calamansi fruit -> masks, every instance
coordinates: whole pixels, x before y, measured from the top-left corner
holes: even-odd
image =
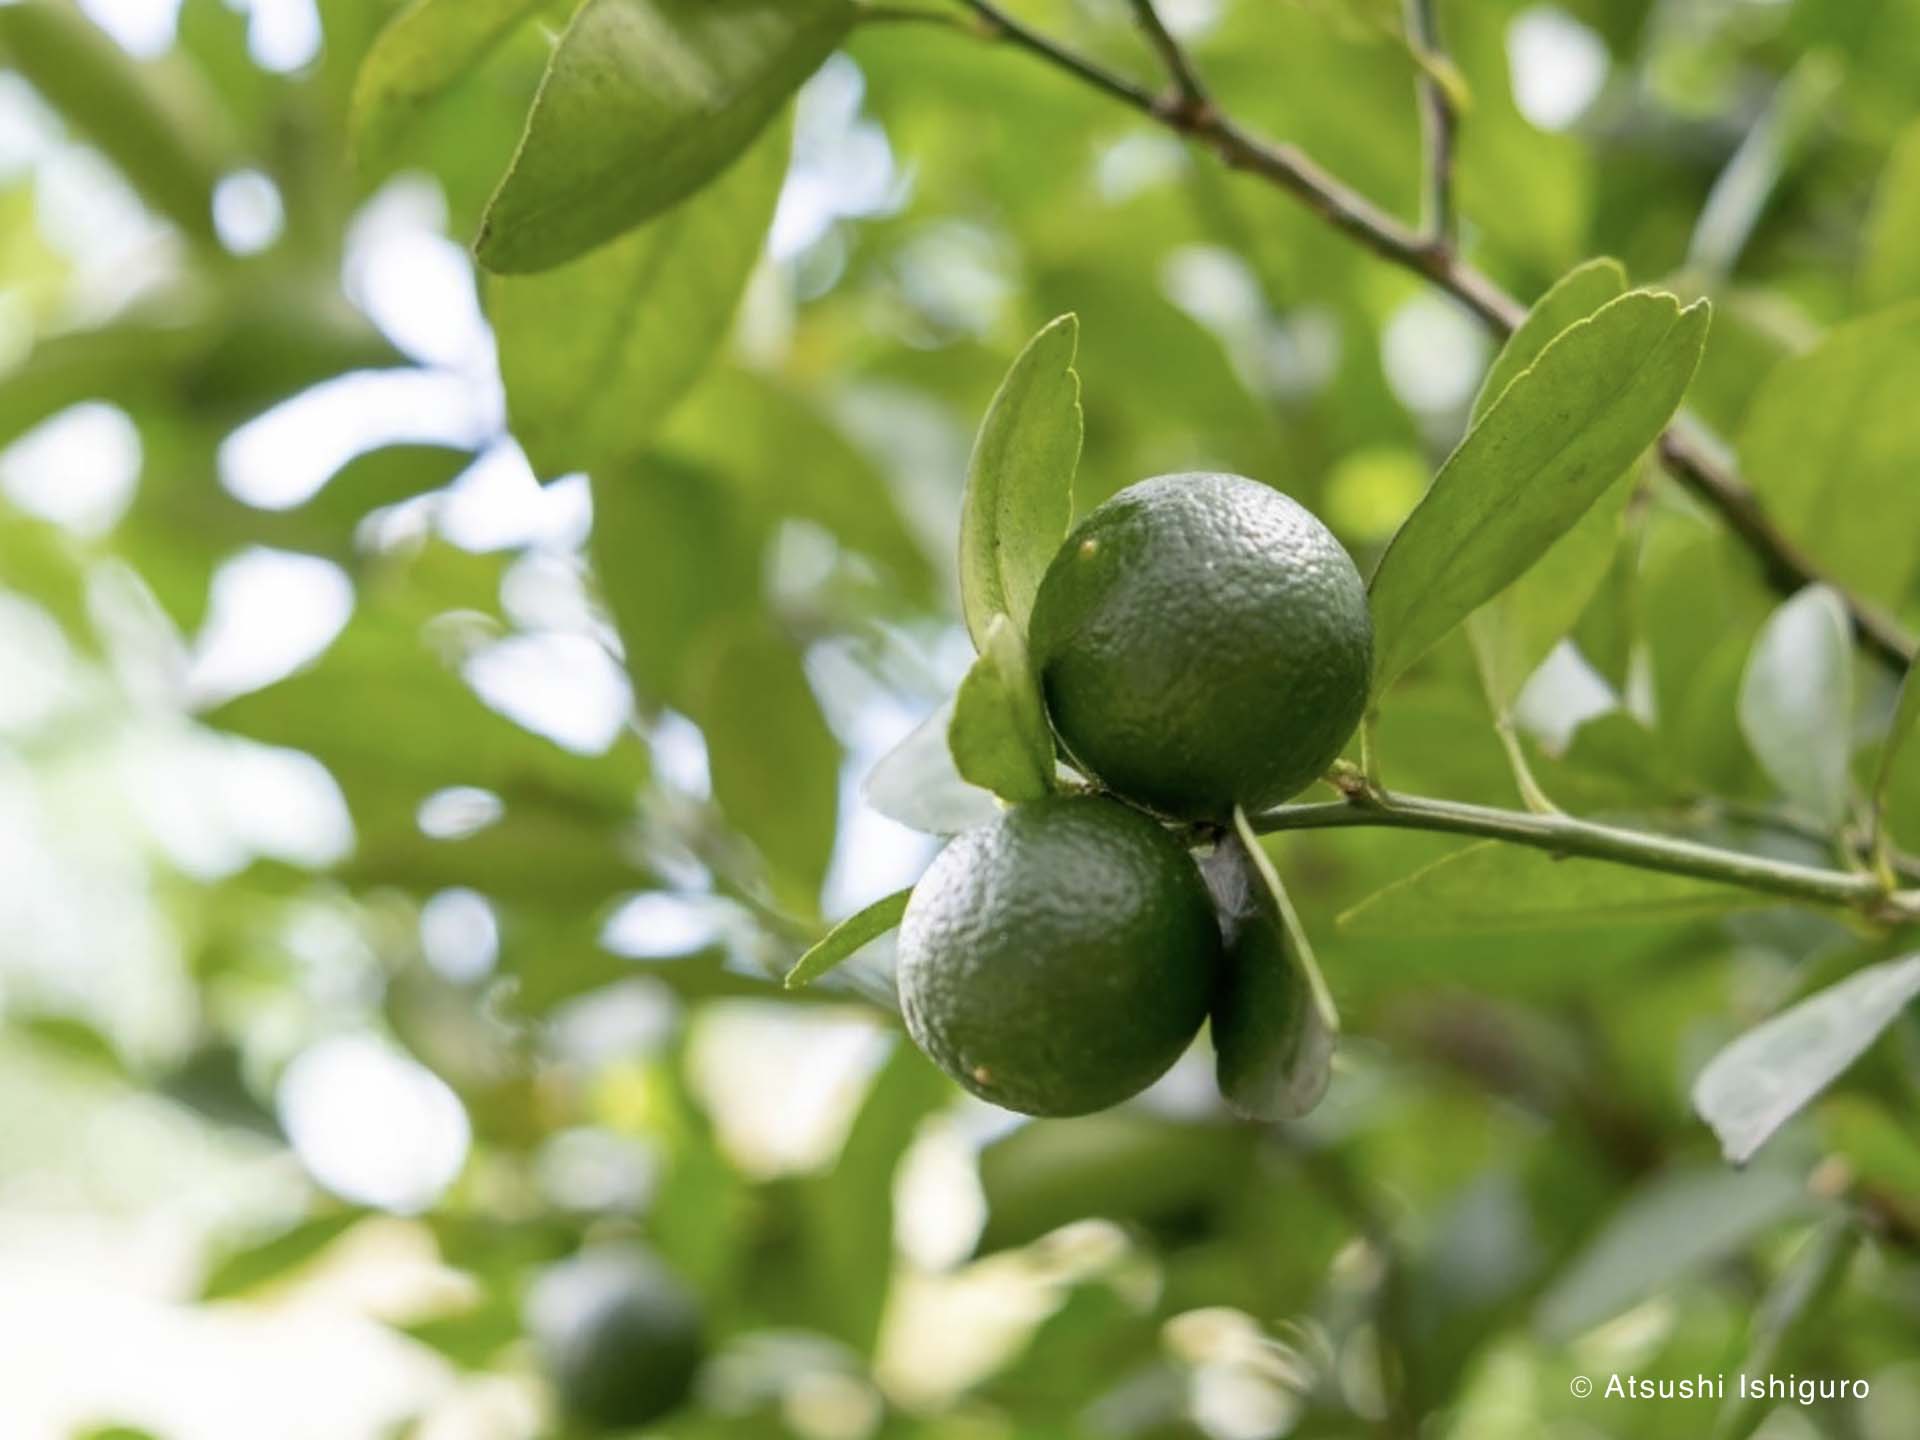
[[[1150,817],[1103,796],[1057,796],[1017,806],[951,842],[916,886],[905,913],[899,939],[898,982],[906,1023],[915,1041],[963,1087],[993,1103],[1032,1115],[1073,1116],[1111,1106],[1144,1089],[1170,1067],[1193,1037],[1206,1013],[1219,966],[1220,934],[1210,898],[1193,860],[1172,835]]]
[[[528,1296],[528,1324],[563,1413],[577,1426],[613,1430],[645,1425],[673,1411],[688,1397],[704,1353],[701,1308],[684,1286],[656,1260],[638,1247],[605,1245],[584,1251],[547,1269]]]
[[[1070,758],[1112,791],[1166,816],[1223,820],[1237,803],[1251,811],[1281,802],[1322,774],[1354,731],[1368,704],[1373,634],[1364,586],[1348,554],[1313,514],[1265,484],[1225,473],[1166,475],[1130,486],[1096,509],[1072,532],[1044,576],[1031,617],[1030,651],[1052,724]]]

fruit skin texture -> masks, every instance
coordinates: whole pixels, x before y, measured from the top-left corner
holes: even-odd
[[[1114,1105],[1150,1085],[1181,1055],[1205,1016],[1219,965],[1220,934],[1209,896],[1191,857],[1156,821],[1109,798],[1085,795],[1051,797],[1016,807],[953,840],[914,889],[899,932],[898,986],[908,1030],[924,1051],[963,1087],[994,1104],[1032,1115],[1079,1115]]]
[[[1343,547],[1310,512],[1268,486],[1231,474],[1195,473],[1162,476],[1130,486],[1090,513],[1070,535],[1043,578],[1031,619],[1029,648],[1052,723],[1073,761],[1114,791],[1162,814],[1187,819],[1224,820],[1237,803],[1252,812],[1286,800],[1326,771],[1366,711],[1372,665],[1372,629],[1364,584]]]
[[[678,1280],[648,1254],[632,1246],[604,1246],[584,1251],[547,1269],[536,1282],[528,1301],[528,1323],[565,1415],[592,1428],[621,1429],[647,1424],[673,1411],[688,1397],[705,1350],[700,1306]]]

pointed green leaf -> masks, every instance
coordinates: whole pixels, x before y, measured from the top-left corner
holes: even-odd
[[[1236,809],[1234,834],[1224,839],[1207,869],[1227,938],[1225,971],[1211,1010],[1211,1029],[1219,1090],[1234,1112],[1254,1121],[1298,1119],[1316,1107],[1328,1087],[1339,1026],[1337,1013],[1306,936],[1283,885],[1242,810]]]
[[[932,835],[953,835],[992,820],[1000,811],[992,793],[966,781],[958,771],[949,737],[957,702],[950,698],[877,762],[862,783],[862,798],[870,807],[898,823]]]
[[[1051,789],[1054,772],[1054,750],[1052,737],[1023,643],[1006,616],[995,616],[988,630],[985,645],[957,691],[948,738],[961,777],[1013,803],[1041,798]]]
[[[1473,404],[1470,420],[1478,422],[1518,376],[1532,366],[1549,344],[1572,325],[1593,315],[1596,311],[1627,292],[1627,277],[1622,263],[1609,257],[1598,257],[1575,267],[1552,286],[1534,305],[1492,362]]]
[[[1914,236],[1920,233],[1920,121],[1910,122],[1897,138],[1881,176],[1865,238],[1859,285],[1867,307],[1886,307],[1905,301],[1920,300],[1920,246],[1915,245]]]
[[[564,264],[659,216],[707,185],[745,151],[789,97],[845,36],[856,13],[850,0],[586,0],[560,39],[513,165],[491,203],[475,248],[481,264],[498,273],[529,273]]]
[[[1910,665],[1900,685],[1894,716],[1883,746],[1874,784],[1872,800],[1876,818],[1884,811],[1901,756],[1920,723],[1920,680],[1915,679],[1916,666]]]
[[[1775,364],[1751,400],[1738,448],[1742,472],[1781,526],[1828,573],[1845,577],[1849,588],[1891,608],[1901,604],[1920,569],[1920,487],[1912,483],[1920,468],[1920,426],[1914,425],[1913,396],[1920,391],[1920,303],[1909,303],[1833,328],[1813,349]]]
[[[565,20],[565,0],[415,0],[386,25],[360,65],[350,116],[351,143],[357,160],[365,168],[379,168],[421,114],[473,72],[523,23],[544,12]]]
[[[897,891],[884,897],[837,924],[830,933],[804,953],[785,978],[785,987],[790,990],[804,987],[836,967],[872,941],[898,926],[911,896],[911,888]]]
[[[1793,804],[1827,825],[1837,824],[1846,816],[1852,743],[1853,667],[1851,626],[1844,604],[1829,586],[1808,586],[1776,610],[1757,638],[1741,682],[1737,709],[1741,730],[1768,777]]]
[[[1370,587],[1376,635],[1376,695],[1474,609],[1516,580],[1577,522],[1655,439],[1676,408],[1698,363],[1709,319],[1704,301],[1683,309],[1671,295],[1636,290],[1565,330],[1507,387],[1442,468],[1428,493],[1389,545]]]
[[[814,914],[836,836],[840,753],[792,645],[755,616],[712,634],[691,695],[692,713],[706,738],[714,797],[730,823],[757,848],[772,870],[776,894],[783,905],[802,916]]]
[[[229,1252],[217,1260],[202,1283],[200,1300],[211,1301],[234,1298],[283,1278],[314,1259],[367,1216],[358,1209],[346,1209],[305,1219],[267,1238]]]
[[[994,617],[1006,615],[1022,638],[1041,579],[1064,538],[1072,517],[1072,485],[1081,450],[1083,429],[1078,376],[1073,366],[1078,340],[1078,318],[1066,314],[1042,329],[1016,360],[992,402],[981,427],[971,459],[961,518],[960,565],[962,609],[977,649],[983,649]]]
[[[1715,1056],[1700,1073],[1691,1092],[1694,1108],[1717,1134],[1728,1162],[1744,1165],[1774,1133],[1852,1065],[1920,993],[1920,956],[1873,965],[1805,1000],[1740,1036]]]
[[[212,192],[228,164],[213,118],[193,93],[166,82],[181,78],[138,63],[71,4],[30,0],[0,8],[0,56],[19,72],[81,133],[104,153],[149,205],[195,238],[217,244],[212,215]]]
[[[780,191],[790,148],[790,128],[779,123],[711,188],[672,213],[579,260],[538,276],[491,276],[486,287],[488,307],[496,333],[512,428],[538,474],[549,477],[628,458],[642,449],[719,349],[761,249]]]
[[[1728,911],[1780,904],[1777,899],[1735,886],[1575,857],[1560,858],[1543,851],[1488,841],[1465,848],[1375,893],[1338,917],[1341,930],[1357,936],[1395,937],[1544,931],[1682,921],[1714,916]]]
[[[1762,1382],[1758,1396],[1741,1385],[1728,1393],[1716,1417],[1711,1440],[1748,1440],[1774,1409],[1776,1402],[1764,1396],[1764,1381],[1808,1339],[1817,1336],[1829,1304],[1841,1288],[1860,1243],[1861,1232],[1851,1215],[1835,1216],[1813,1232],[1765,1298],[1753,1319],[1749,1346],[1739,1372]]]

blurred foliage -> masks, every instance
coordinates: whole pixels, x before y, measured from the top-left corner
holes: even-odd
[[[845,5],[797,6],[764,67],[729,74],[756,124],[702,137],[692,169],[743,155],[715,184],[632,230],[690,186],[630,151],[660,117],[629,113],[587,147],[535,129],[587,206],[559,269],[484,279],[466,262],[572,7],[554,0],[322,0],[317,53],[270,69],[227,0],[182,0],[172,43],[136,58],[65,0],[0,7],[6,141],[0,164],[0,1072],[32,1077],[19,1136],[0,1141],[0,1208],[93,1166],[86,1204],[139,1213],[144,1182],[73,1143],[84,1116],[137,1097],[252,1166],[308,1163],[268,1201],[201,1216],[193,1303],[258,1308],[404,1233],[433,1254],[441,1282],[380,1318],[479,1392],[506,1376],[508,1433],[548,1433],[521,1305],[540,1269],[588,1243],[644,1241],[700,1294],[716,1344],[696,1402],[660,1433],[716,1439],[1704,1435],[1716,1406],[1574,1399],[1570,1375],[1789,1372],[1870,1380],[1870,1400],[1728,1412],[1725,1432],[1892,1440],[1920,1429],[1912,1340],[1920,1294],[1920,1034],[1902,988],[1863,1059],[1737,1172],[1689,1106],[1691,1078],[1738,1034],[1902,949],[1902,936],[1689,880],[1384,829],[1268,838],[1344,1020],[1333,1087],[1306,1119],[1256,1127],[1229,1116],[1197,1054],[1139,1102],[1087,1120],[1018,1124],[963,1098],[896,1034],[884,939],[802,993],[776,983],[825,926],[911,881],[928,848],[861,800],[856,779],[956,687],[970,662],[955,570],[968,444],[1009,364],[1044,322],[1076,312],[1085,427],[1076,509],[1163,470],[1236,470],[1280,485],[1339,531],[1365,573],[1461,436],[1492,352],[1463,313],[1280,194],[964,23],[850,24]],[[1464,104],[1456,173],[1467,255],[1528,300],[1595,255],[1716,311],[1688,408],[1719,435],[1787,532],[1851,589],[1913,624],[1920,562],[1920,2],[1446,0],[1441,25]],[[1798,627],[1740,541],[1650,465],[1478,629],[1409,655],[1376,736],[1396,789],[1509,806],[1532,784],[1566,810],[1809,864],[1891,865],[1920,843],[1920,762],[1879,767],[1916,712],[1837,625]],[[1388,0],[1167,3],[1221,106],[1403,216],[1420,206],[1419,66]],[[471,1142],[441,1183],[397,1197],[329,1168],[300,1123],[291,1075],[330,1044],[366,1035],[456,1096]],[[1153,63],[1122,0],[1030,0],[1020,18],[1143,82]],[[353,597],[337,635],[234,581],[261,554],[316,562]],[[979,799],[950,771],[943,719],[873,787],[949,815]],[[74,508],[98,437],[130,436],[138,483],[95,515]],[[244,624],[298,652],[234,681],[209,671],[223,632]],[[1536,98],[1553,62],[1604,72],[1590,105],[1548,130]],[[498,336],[458,355],[406,317],[459,315],[472,300]],[[405,1138],[406,1086],[392,1077],[352,1123]],[[523,186],[493,204],[496,225],[549,203]],[[423,1410],[390,1434],[462,1435]],[[134,1436],[86,1411],[67,1433]],[[298,834],[273,826],[299,777]],[[342,800],[351,841],[323,840]]]

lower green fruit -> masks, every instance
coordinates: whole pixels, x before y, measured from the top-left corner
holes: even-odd
[[[607,1430],[645,1425],[673,1411],[687,1399],[704,1353],[701,1310],[693,1297],[666,1269],[643,1252],[631,1247],[607,1247],[585,1251],[548,1269],[538,1280],[529,1299],[529,1325],[564,1414],[574,1421]]]
[[[959,1084],[989,1102],[1032,1115],[1062,1116],[1089,1113],[1125,1100],[1156,1080],[1179,1057],[1205,1018],[1220,959],[1220,936],[1211,901],[1192,858],[1160,824],[1112,799],[1077,795],[1022,804],[952,841],[915,888],[900,931],[898,981],[905,1021],[916,1042]]]

